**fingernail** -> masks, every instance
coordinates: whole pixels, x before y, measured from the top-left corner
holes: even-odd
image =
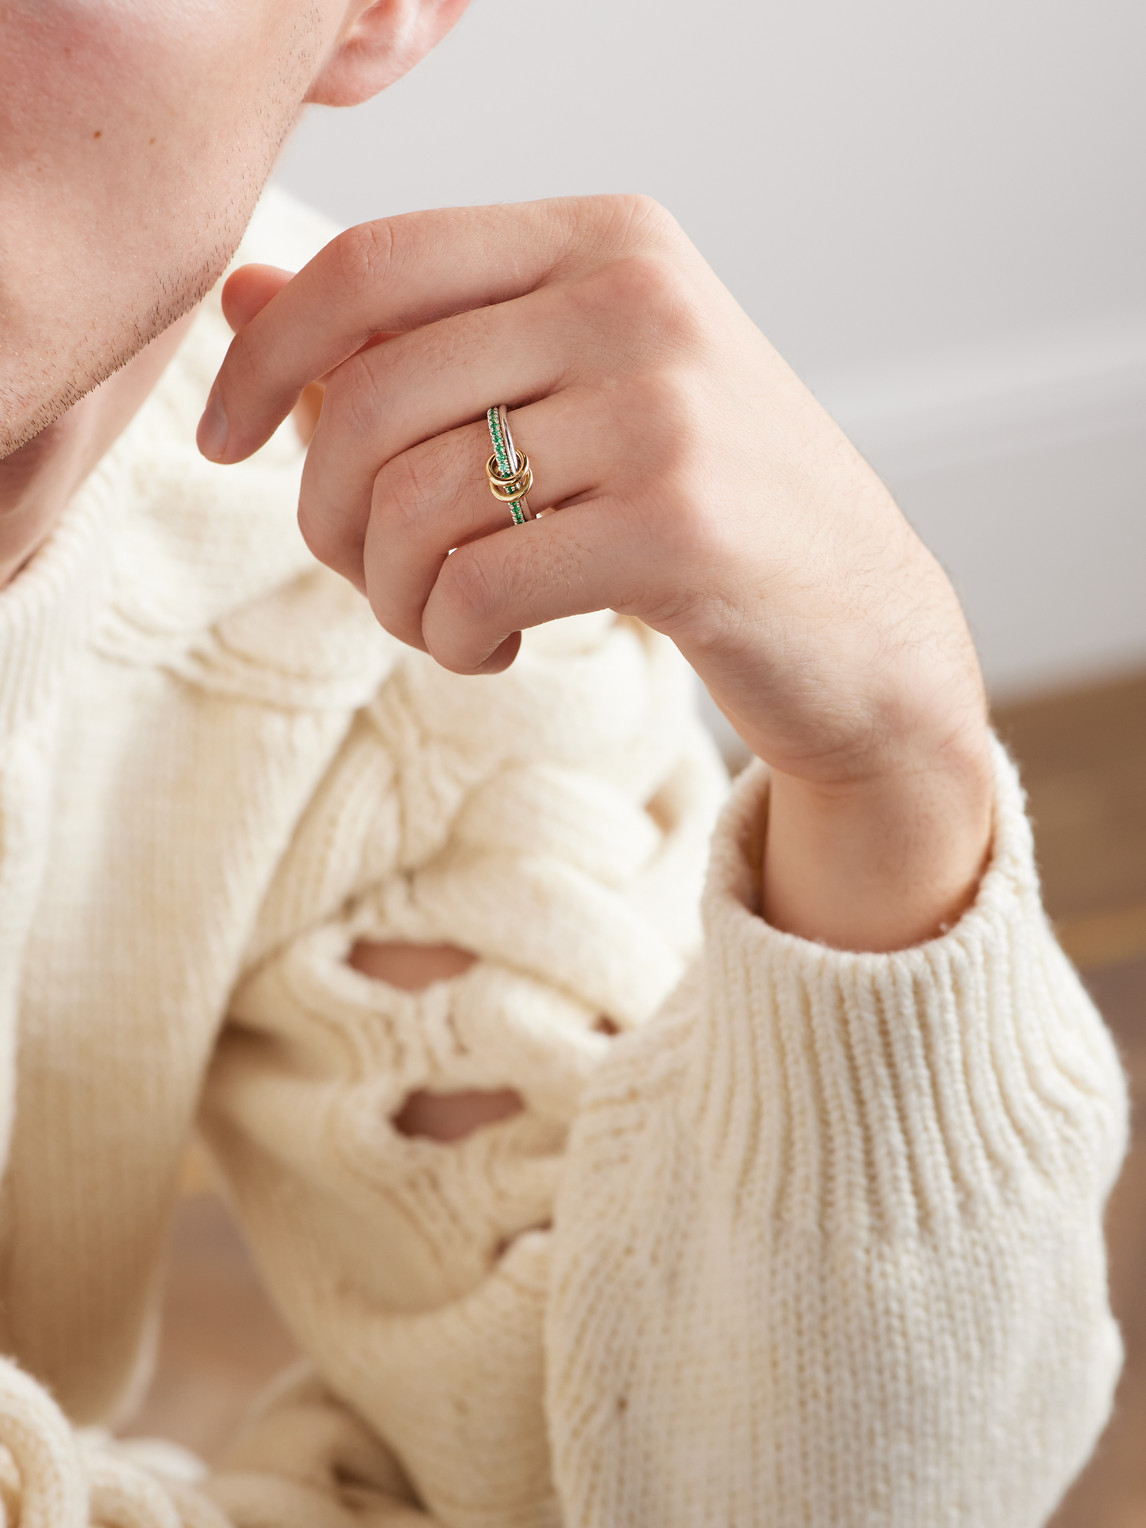
[[[225,454],[229,430],[226,414],[220,398],[214,389],[210,395],[197,431],[197,442],[200,452],[210,460],[221,462]]]

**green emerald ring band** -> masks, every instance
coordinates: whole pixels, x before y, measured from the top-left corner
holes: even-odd
[[[528,504],[527,496],[533,484],[533,475],[527,455],[517,450],[509,425],[506,406],[502,404],[489,407],[486,416],[493,452],[486,464],[487,479],[491,492],[496,499],[508,506],[514,524],[522,524],[534,518]]]

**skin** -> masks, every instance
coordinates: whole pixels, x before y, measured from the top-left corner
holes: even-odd
[[[200,425],[200,448],[219,461],[238,461],[260,445],[318,378],[326,396],[304,469],[299,522],[315,555],[358,585],[386,629],[459,673],[494,673],[514,661],[522,627],[602,607],[638,617],[674,639],[751,750],[773,766],[770,814],[761,867],[761,910],[777,927],[843,948],[888,951],[931,937],[960,914],[975,890],[989,842],[991,789],[986,704],[974,650],[950,584],[865,462],[740,310],[665,211],[641,197],[606,197],[418,214],[363,225],[338,238],[296,277],[253,266],[230,279],[224,305],[237,333]],[[487,490],[481,466],[490,450],[482,410],[491,398],[512,402],[515,434],[534,465],[533,505],[559,511],[517,528]]]
[[[513,661],[522,628],[576,611],[610,607],[643,619],[675,640],[751,749],[774,767],[759,881],[760,909],[777,927],[847,949],[892,950],[935,935],[972,899],[989,844],[991,794],[986,707],[974,652],[950,585],[864,462],[747,319],[662,208],[632,196],[416,215],[368,224],[339,238],[298,276],[251,267],[230,279],[224,305],[237,332],[200,431],[201,448],[216,460],[239,461],[294,408],[317,417],[299,510],[313,552],[360,587],[385,627],[460,673],[493,673]],[[181,338],[180,325],[226,266],[280,146],[307,100],[353,105],[402,75],[457,18],[461,0],[0,0],[0,583],[15,577],[53,527],[71,494],[141,404]],[[507,400],[538,477],[531,502],[560,511],[517,529],[484,487],[485,406]],[[515,1094],[412,1098],[401,1127],[446,1141],[520,1106]],[[366,944],[350,957],[364,973],[408,987],[460,974],[472,959],[465,951]]]
[[[307,100],[352,105],[399,76],[450,26],[463,0],[78,0],[0,0],[0,581],[8,580],[47,535],[70,495],[144,400],[181,337],[169,327],[194,308],[230,261],[275,158]]]

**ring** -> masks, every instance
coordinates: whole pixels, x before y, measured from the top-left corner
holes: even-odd
[[[486,415],[493,452],[485,465],[490,491],[497,500],[508,505],[514,524],[521,524],[534,518],[526,497],[533,485],[533,476],[528,457],[516,448],[508,422],[506,405],[490,406]]]

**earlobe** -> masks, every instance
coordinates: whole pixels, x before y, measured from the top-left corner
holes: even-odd
[[[336,43],[316,76],[305,98],[308,103],[348,107],[365,101],[403,76],[449,31],[465,9],[469,0],[353,0]]]

